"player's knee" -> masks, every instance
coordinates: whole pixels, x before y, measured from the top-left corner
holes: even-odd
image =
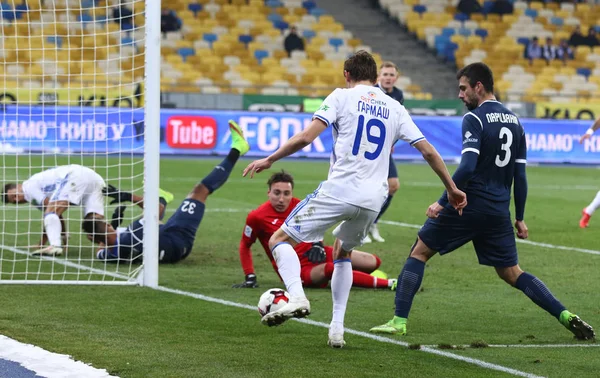
[[[373,270],[375,270],[379,268],[381,264],[381,260],[377,255],[373,254],[372,255],[372,256],[374,260],[374,266]]]
[[[523,272],[518,265],[510,267],[495,267],[498,276],[508,284],[514,287],[519,277]]]
[[[436,252],[432,250],[419,238],[412,247],[411,251],[410,256],[421,261],[425,262],[429,260]]]
[[[207,199],[210,194],[210,190],[203,184],[201,183],[197,183],[187,197],[189,199],[193,199],[203,203],[205,203]]]
[[[400,186],[399,179],[397,178],[389,178],[388,181],[388,191],[389,195],[393,195],[398,191]]]

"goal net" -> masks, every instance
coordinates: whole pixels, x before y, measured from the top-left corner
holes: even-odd
[[[31,283],[86,284],[93,283],[130,284],[143,283],[145,254],[117,259],[101,259],[96,255],[101,247],[91,242],[81,228],[85,213],[94,208],[92,185],[85,185],[90,175],[64,180],[59,176],[51,183],[45,180],[40,190],[50,203],[70,190],[68,199],[80,197],[82,205],[71,204],[62,215],[62,254],[41,256],[32,253],[40,248],[44,233],[44,212],[49,212],[48,205],[40,204],[39,193],[22,189],[21,184],[39,172],[66,165],[79,165],[89,168],[102,177],[105,183],[141,196],[158,194],[158,157],[151,156],[146,148],[154,147],[153,154],[158,156],[158,112],[158,87],[145,79],[147,58],[160,53],[159,26],[146,28],[150,15],[160,24],[160,1],[148,0],[149,7],[141,0],[3,0],[0,4],[0,126],[1,174],[3,199],[0,210],[0,283]],[[126,227],[140,217],[148,218],[147,231],[157,230],[155,210],[144,211],[134,203],[124,203],[126,207],[119,226]],[[117,204],[110,204],[111,198],[101,196],[100,208],[109,224]],[[158,199],[150,198],[145,206],[158,208]],[[153,104],[154,117],[146,113],[146,103]],[[146,248],[152,251],[157,239],[151,237]],[[157,280],[156,264],[148,260],[154,275],[153,280]],[[33,189],[39,183],[31,180]]]

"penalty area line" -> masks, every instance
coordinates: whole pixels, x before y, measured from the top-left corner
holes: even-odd
[[[477,359],[463,356],[453,353],[441,350],[434,347],[422,346],[418,351],[440,356],[468,363],[485,369],[498,371],[517,376],[531,378],[540,378],[540,376],[496,364],[490,363]],[[218,304],[256,311],[256,307],[244,304],[204,295],[161,286],[157,286],[156,290],[174,294],[186,296],[197,299]],[[377,341],[402,346],[407,348],[410,344],[406,342],[351,329],[347,328],[344,330],[347,333]],[[303,323],[328,329],[329,325],[325,323],[306,319],[291,319]]]
[[[583,253],[596,255],[600,255],[600,251],[596,250],[587,249],[571,247],[567,246],[555,245],[547,243],[536,242],[532,241],[515,238],[517,243],[526,244],[539,247],[550,249],[562,250],[578,252]],[[423,225],[412,224],[401,222],[381,220],[380,219],[379,223],[387,224],[407,228],[420,229]]]

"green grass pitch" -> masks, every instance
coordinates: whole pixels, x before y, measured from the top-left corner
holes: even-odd
[[[379,377],[405,376],[422,377],[493,377],[511,374],[352,334],[346,334],[347,347],[338,351],[327,347],[327,329],[318,326],[291,321],[280,327],[270,328],[260,325],[258,312],[145,288],[116,286],[0,285],[0,334],[56,352],[67,354],[122,377]],[[408,326],[409,335],[392,339],[423,345],[468,345],[472,343],[535,345],[531,348],[499,347],[457,349],[444,351],[539,376],[594,377],[600,370],[600,347],[582,348],[560,324],[521,293],[498,279],[491,268],[479,266],[470,244],[449,255],[432,259],[428,264],[422,288],[415,300]],[[268,171],[251,180],[240,176],[248,160],[241,160],[226,185],[211,196],[190,257],[179,264],[160,268],[160,285],[255,307],[261,292],[272,287],[283,287],[258,243],[253,249],[260,289],[231,289],[231,285],[244,279],[238,256],[238,246],[247,212],[266,200]],[[600,188],[597,169],[565,167],[530,167],[526,217],[531,241],[597,251],[600,219],[592,218],[589,229],[578,229],[580,213]],[[600,307],[598,299],[600,255],[518,243],[521,267],[542,279],[567,307],[600,330]],[[384,219],[414,225],[422,225],[426,208],[441,195],[441,184],[426,165],[398,164],[401,187]],[[361,332],[392,318],[395,294],[387,290],[352,289],[345,326]],[[94,279],[103,277],[84,270],[28,260],[26,256],[2,249],[0,275],[7,280],[34,279]],[[163,159],[161,163],[161,187],[174,193],[176,200],[169,208],[172,212],[194,184],[210,171],[218,160],[193,159]],[[381,269],[391,276],[397,276],[415,238],[416,229],[383,222],[379,227],[387,242],[364,245],[361,249],[381,256]],[[21,247],[35,243],[42,222],[38,211],[25,206],[0,206],[2,244]],[[287,169],[296,177],[295,196],[303,198],[327,176],[328,163],[308,161],[281,161],[270,170]],[[27,167],[67,163],[66,158],[15,157],[3,156],[4,182],[32,173]],[[142,166],[138,163],[121,167],[114,160],[95,160],[96,166],[111,166],[98,172],[117,185],[110,177],[135,176],[134,188],[142,185]],[[314,312],[308,319],[328,324],[331,314],[331,291],[311,289],[307,291]],[[103,269],[103,265],[92,261],[93,251],[90,242],[75,235],[68,258],[90,268]],[[79,229],[79,209],[71,209],[69,228],[74,235]],[[94,165],[94,159],[71,158],[70,162]],[[126,273],[130,266],[107,266],[109,270]],[[139,210],[128,210],[127,217],[139,216]],[[538,345],[568,344],[543,349]],[[333,241],[329,232],[325,241]]]

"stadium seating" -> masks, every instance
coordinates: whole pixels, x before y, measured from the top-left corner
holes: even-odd
[[[514,14],[500,16],[487,13],[492,5],[492,1],[482,1],[483,12],[488,14],[473,14],[469,16],[456,11],[457,0],[380,0],[381,7],[428,45],[441,58],[455,63],[459,67],[477,61],[483,61],[493,69],[496,80],[496,88],[504,99],[516,101],[574,101],[587,102],[600,95],[598,74],[600,70],[600,47],[574,47],[575,59],[564,62],[556,60],[549,63],[542,59],[531,62],[524,58],[525,49],[531,38],[537,37],[543,46],[547,37],[551,37],[556,46],[562,38],[568,40],[576,25],[581,25],[582,33],[586,36],[588,27],[595,27],[596,20],[600,19],[600,8],[584,3],[549,3],[514,1]]]
[[[164,33],[161,50],[161,90],[166,91],[216,93],[245,93],[327,95],[333,88],[346,85],[341,74],[344,60],[349,54],[359,49],[370,49],[310,0],[171,0],[162,4],[174,13],[181,22],[181,30]],[[17,77],[33,86],[51,81],[57,86],[84,85],[83,78],[110,86],[133,82],[135,78],[140,79],[144,72],[143,46],[144,30],[143,1],[127,2],[133,12],[133,22],[117,24],[112,17],[112,9],[106,6],[116,4],[119,0],[57,0],[51,1],[33,0],[27,2],[26,13],[21,7],[12,8],[12,2],[3,2],[1,7],[3,32],[1,58],[5,64],[0,74]],[[296,51],[289,57],[283,49],[283,39],[290,25],[295,25],[305,40],[305,52]],[[396,85],[405,91],[406,98],[431,98],[430,94],[424,93],[406,77],[400,77]],[[381,56],[374,54],[379,64],[382,60]]]

